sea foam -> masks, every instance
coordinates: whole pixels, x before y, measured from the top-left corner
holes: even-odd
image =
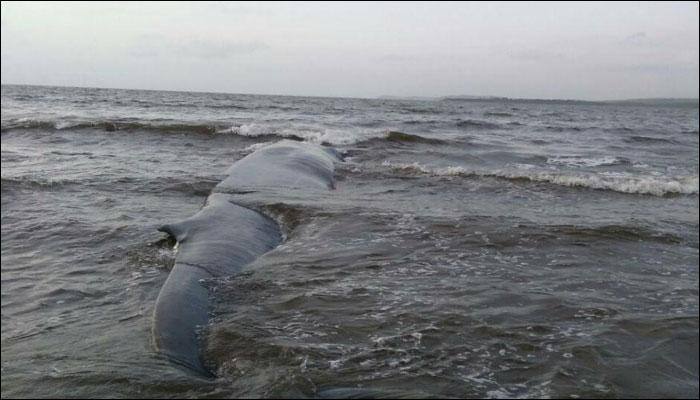
[[[698,176],[636,176],[624,174],[569,174],[528,170],[515,170],[501,169],[488,171],[480,170],[469,170],[460,166],[434,167],[424,165],[417,162],[409,163],[395,163],[385,160],[381,165],[399,171],[437,176],[487,177],[511,180],[523,180],[556,184],[561,186],[608,190],[624,193],[639,194],[646,194],[660,196],[671,194],[698,194]]]

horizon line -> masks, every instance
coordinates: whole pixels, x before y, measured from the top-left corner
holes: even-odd
[[[643,97],[602,100],[566,98],[522,97],[514,97],[495,95],[466,95],[468,94],[454,95],[424,96],[412,95],[380,95],[371,97],[367,96],[315,95],[285,94],[255,93],[248,93],[221,91],[193,90],[163,89],[126,88],[112,87],[84,86],[67,85],[16,83],[0,83],[1,86],[28,86],[45,87],[68,88],[90,89],[109,90],[122,90],[189,93],[208,94],[225,94],[234,95],[290,97],[323,98],[356,99],[377,100],[402,100],[425,101],[435,101],[447,99],[470,101],[507,100],[516,101],[551,101],[574,102],[588,102],[595,103],[664,100],[700,101],[700,97]]]

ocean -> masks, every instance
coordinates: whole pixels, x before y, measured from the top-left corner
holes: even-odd
[[[698,162],[698,104],[622,103],[451,98],[427,100],[326,98],[2,85],[2,397],[528,397],[698,397]],[[155,300],[173,264],[177,248],[157,227],[193,216],[231,164],[254,151],[279,140],[307,141],[334,147],[345,159],[336,166],[336,188],[323,196],[294,194],[273,201],[255,193],[242,194],[247,204],[279,222],[286,241],[235,275],[203,281],[213,302],[209,325],[201,329],[202,357],[217,378],[205,379],[170,362],[154,350],[151,333]]]

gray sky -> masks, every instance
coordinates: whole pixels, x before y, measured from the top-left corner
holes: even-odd
[[[382,95],[411,96],[435,96],[463,94],[537,98],[611,99],[651,97],[699,97],[699,10],[697,2],[633,3],[340,3],[36,3],[2,2],[2,84],[9,83],[270,94],[370,97]]]

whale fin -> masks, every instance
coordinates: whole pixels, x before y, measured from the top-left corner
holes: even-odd
[[[181,242],[187,237],[188,228],[190,225],[190,219],[188,219],[175,223],[163,225],[157,228],[158,231],[164,232],[173,237],[176,241]]]

